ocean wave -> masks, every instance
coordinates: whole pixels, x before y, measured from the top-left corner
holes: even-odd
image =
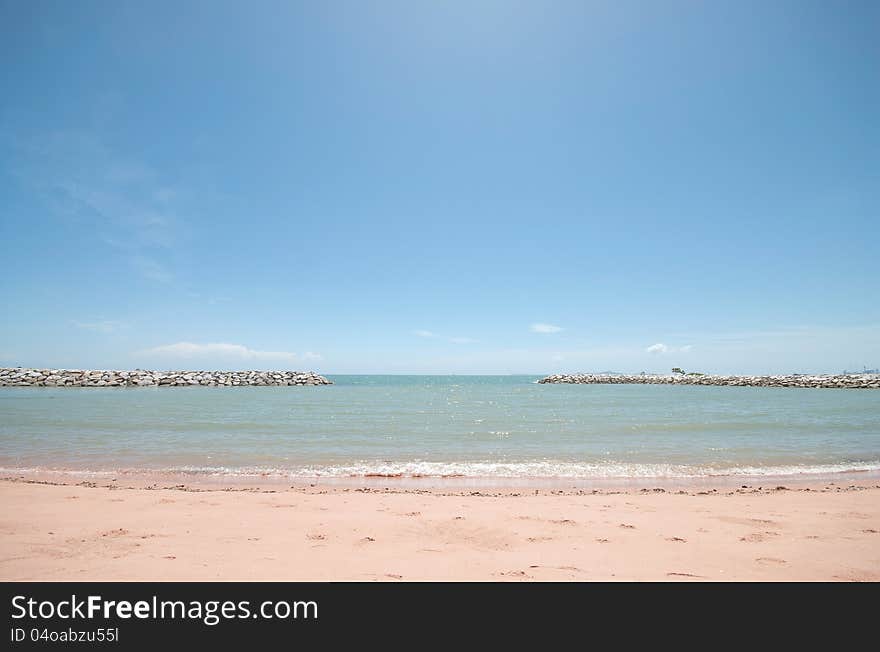
[[[846,472],[869,471],[880,471],[880,460],[871,462],[816,465],[793,465],[722,467],[640,463],[584,463],[556,461],[522,462],[504,463],[484,461],[480,462],[435,462],[367,463],[349,465],[305,467],[299,470],[301,475],[316,477],[465,477],[607,479],[620,478],[688,478],[723,476],[765,476],[812,475]]]
[[[723,466],[616,462],[587,463],[543,460],[516,462],[479,461],[436,462],[426,461],[386,462],[364,461],[348,464],[307,465],[287,468],[279,467],[190,466],[186,465],[157,468],[77,469],[54,467],[0,468],[0,475],[51,473],[67,473],[89,477],[154,473],[220,477],[268,477],[298,479],[321,478],[501,478],[564,479],[678,479],[724,477],[800,476],[880,471],[880,460],[821,464],[808,464]]]

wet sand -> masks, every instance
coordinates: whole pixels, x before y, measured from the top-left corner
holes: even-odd
[[[454,487],[419,488],[384,480],[381,486],[348,485],[282,486],[276,482],[257,487],[213,483],[172,485],[153,482],[85,481],[75,478],[44,480],[8,478],[0,481],[3,509],[0,519],[0,580],[268,580],[439,581],[732,580],[779,580],[880,581],[880,481],[867,478],[781,485],[727,482],[722,486],[632,488]]]

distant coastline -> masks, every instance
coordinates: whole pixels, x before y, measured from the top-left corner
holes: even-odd
[[[617,374],[557,374],[548,376],[537,381],[540,384],[648,384],[765,387],[823,388],[854,389],[880,389],[880,374],[850,374],[816,375],[793,374],[781,375],[743,375],[739,376],[725,375],[688,374],[681,373],[666,375],[644,374],[635,375]]]
[[[329,379],[310,371],[163,371],[136,370],[130,371],[15,368],[0,368],[0,386],[30,387],[139,387],[160,386],[175,387],[198,386],[315,386],[334,384]]]

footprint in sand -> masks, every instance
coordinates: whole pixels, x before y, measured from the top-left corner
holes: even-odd
[[[319,533],[313,533],[305,535],[307,536],[305,537],[309,540],[317,541],[326,539],[326,535]]]
[[[359,544],[364,544],[368,543],[375,542],[375,538],[371,537],[368,536],[363,538],[358,541]]]
[[[543,566],[535,564],[536,565],[530,565],[530,568],[533,569],[544,568],[550,570],[558,570],[563,571],[584,573],[585,572],[583,569],[573,566],[568,565],[564,566]]]
[[[772,537],[779,536],[778,532],[766,531],[764,532],[755,532],[743,537],[740,537],[739,541],[745,542],[749,542],[753,543],[766,541],[768,538]]]
[[[778,565],[785,564],[788,562],[785,560],[780,558],[766,557],[756,558],[755,562],[766,564]]]
[[[626,529],[636,529],[634,525],[622,523],[618,526],[621,528]]]
[[[596,542],[601,543],[609,543],[609,539],[605,538],[598,538],[597,537]]]
[[[554,539],[551,537],[543,536],[539,536],[537,537],[528,537],[527,540],[528,542],[533,543],[551,541]]]
[[[767,519],[753,518],[746,518],[722,516],[717,516],[716,519],[727,523],[748,526],[776,526],[777,524],[775,521]]]
[[[672,542],[686,543],[687,541],[686,539],[678,537],[669,537],[665,539],[667,540],[665,541]]]
[[[557,519],[555,520],[548,520],[548,522],[553,524],[560,525],[574,525],[577,523],[576,522],[570,519]]]
[[[834,575],[833,578],[839,580],[851,582],[877,582],[880,578],[880,574],[870,571],[860,571],[853,568],[844,575]]]
[[[525,571],[520,570],[518,571],[505,571],[496,573],[496,575],[508,577],[531,578]]]
[[[666,576],[675,577],[681,577],[698,578],[703,579],[706,577],[690,573],[682,572],[667,572]]]
[[[869,534],[876,534],[880,533],[877,529],[868,529],[864,529],[863,528],[862,533]]]

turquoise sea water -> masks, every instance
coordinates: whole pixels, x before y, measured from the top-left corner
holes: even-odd
[[[631,385],[538,385],[534,376],[330,376],[336,384],[328,387],[160,388],[106,389],[82,388],[0,388],[0,465],[6,469],[58,469],[91,471],[156,470],[203,474],[263,474],[286,476],[363,476],[367,475],[590,478],[677,477],[720,475],[778,475],[880,469],[880,391]]]

